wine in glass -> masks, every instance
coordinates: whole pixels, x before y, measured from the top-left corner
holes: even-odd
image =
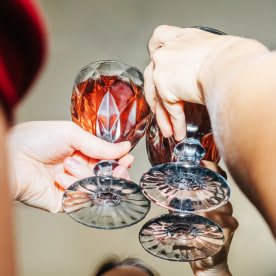
[[[143,74],[136,68],[115,60],[107,60],[105,61],[100,61],[89,64],[81,69],[76,77],[73,89],[71,101],[71,110],[72,120],[85,130],[109,142],[115,143],[123,141],[130,141],[132,148],[137,144],[144,134],[148,124],[150,113],[149,108],[144,98],[143,83]],[[78,181],[70,186],[65,192],[63,198],[63,206],[66,213],[71,217],[78,222],[91,227],[103,229],[114,229],[126,227],[135,224],[144,218],[150,207],[150,202],[143,194],[140,186],[128,180],[114,177],[112,175],[114,169],[119,163],[115,160],[102,160],[95,165],[94,170],[95,175]]]
[[[175,160],[174,149],[177,143],[173,136],[167,137],[169,138],[164,137],[157,124],[156,118],[154,114],[151,114],[150,122],[146,132],[146,147],[148,155],[148,158],[152,166],[170,162]],[[211,161],[217,164],[220,160],[220,156],[215,143],[212,132],[209,133],[200,137],[200,141],[205,150],[205,154],[202,160],[206,160]],[[196,112],[203,112],[204,114],[203,116],[208,128],[211,128],[206,108],[200,105],[192,105],[187,102],[185,104],[186,108],[191,108],[195,109],[186,113],[190,114]],[[188,116],[187,120],[191,120],[190,116]]]

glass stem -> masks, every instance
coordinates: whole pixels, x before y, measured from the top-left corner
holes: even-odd
[[[112,176],[114,170],[118,165],[119,167],[119,162],[115,160],[101,160],[95,165],[94,170],[94,174],[97,176]]]
[[[181,162],[186,163],[189,165],[197,165],[201,162],[199,161],[204,158],[205,154],[205,150],[198,139],[192,138],[185,138],[175,146],[174,151],[174,155],[175,155],[178,162]]]

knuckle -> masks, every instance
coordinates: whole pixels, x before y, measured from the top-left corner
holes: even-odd
[[[231,217],[232,219],[232,226],[233,230],[235,230],[239,227],[239,223],[237,219],[233,217]]]
[[[160,35],[161,34],[168,29],[168,25],[158,25],[160,26],[156,27],[153,33],[153,38],[158,38]]]
[[[143,75],[145,80],[147,78],[150,73],[150,65],[148,65],[145,69]]]
[[[145,93],[145,97],[146,101],[151,109],[153,107],[156,105],[156,100],[155,96],[150,93]]]
[[[227,215],[231,216],[233,213],[233,208],[231,202],[226,202],[228,203],[222,206],[218,208],[220,209],[217,210],[220,214]]]
[[[157,66],[153,72],[153,76],[152,77],[154,82],[156,86],[161,83],[164,82],[165,78],[166,78],[166,74],[163,70],[159,70],[159,66],[158,68]]]
[[[161,60],[163,60],[164,54],[163,55],[164,50],[165,49],[161,48],[159,49],[152,54],[152,59],[155,65],[155,67],[157,63]],[[155,69],[156,71],[156,66]]]

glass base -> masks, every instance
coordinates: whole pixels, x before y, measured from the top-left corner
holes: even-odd
[[[109,176],[95,176],[80,180],[69,187],[65,192],[63,196],[63,208],[68,215],[76,221],[87,226],[102,229],[116,229],[130,226],[142,220],[148,212],[150,208],[150,202],[143,194],[140,186],[130,181]]]
[[[166,214],[147,222],[140,231],[139,236],[140,243],[146,251],[155,256],[165,260],[185,262],[198,260],[206,258],[215,254],[223,247],[224,241],[224,235],[222,229],[213,221],[201,216],[191,214],[181,215],[172,215]]]
[[[217,208],[226,203],[230,197],[230,188],[225,179],[215,172],[211,170],[198,165],[191,165],[180,162],[173,162],[155,166],[143,175],[140,181],[143,191],[147,198],[154,202],[158,205],[175,212],[200,212],[209,211]]]

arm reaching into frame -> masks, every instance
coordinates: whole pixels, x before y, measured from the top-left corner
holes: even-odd
[[[170,26],[159,26],[154,32],[149,44],[151,62],[145,70],[145,89],[146,97],[152,111],[156,113],[157,121],[165,137],[174,134],[177,140],[181,140],[185,135],[184,101],[206,104],[210,117],[216,143],[221,154],[232,176],[241,189],[263,215],[276,238],[276,217],[274,201],[274,195],[276,191],[276,175],[273,168],[276,161],[276,111],[275,107],[276,95],[276,80],[275,76],[276,60],[276,52],[270,51],[262,44],[256,40],[227,35],[218,35],[192,28],[181,28]]]

